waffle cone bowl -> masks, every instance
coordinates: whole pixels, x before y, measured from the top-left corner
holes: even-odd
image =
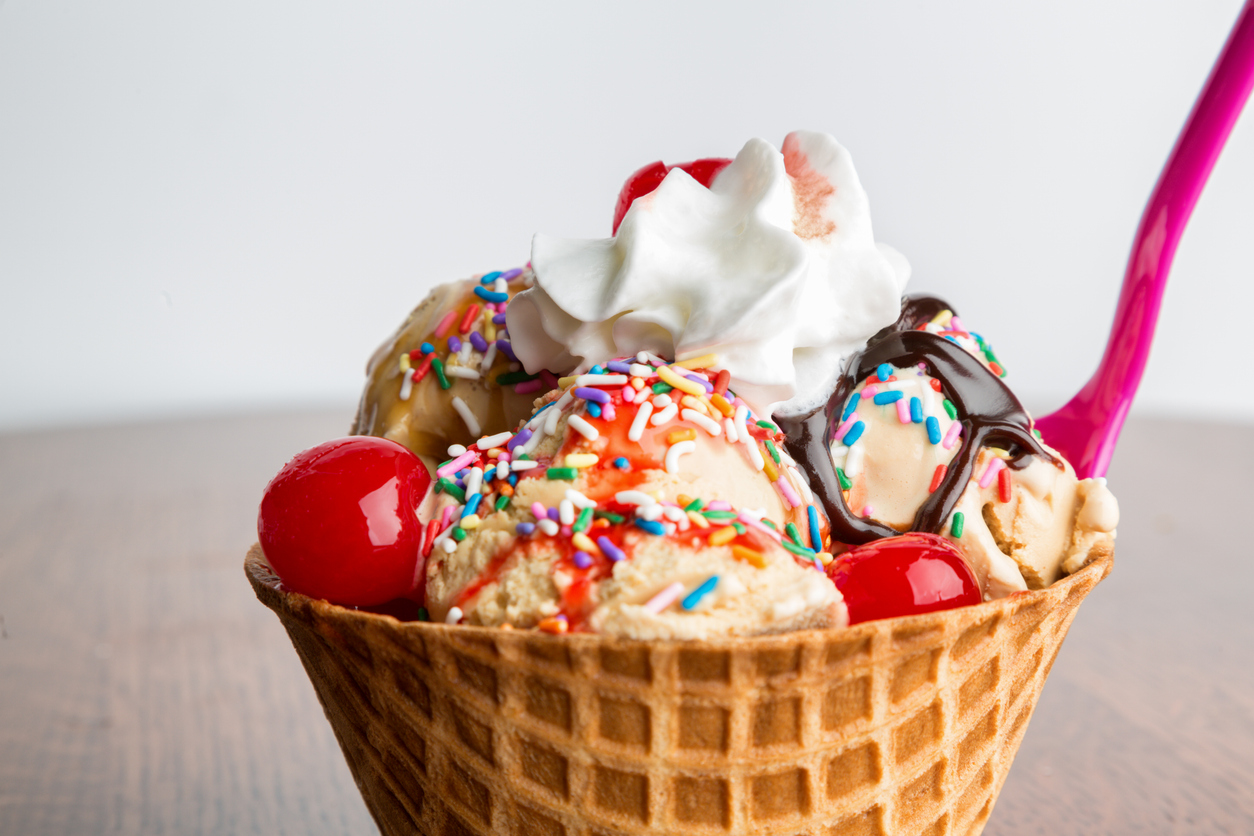
[[[1053,662],[1082,599],[1112,569],[1109,555],[1049,587],[974,606],[829,630],[700,642],[631,641],[589,634],[567,635],[398,621],[284,591],[255,545],[244,566],[259,599],[278,614],[300,656],[368,806],[383,834],[589,836],[616,834],[978,834],[987,821]]]

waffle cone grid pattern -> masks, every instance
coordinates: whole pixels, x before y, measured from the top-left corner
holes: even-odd
[[[1048,672],[1081,600],[1112,568],[1108,555],[1047,589],[946,612],[867,623],[844,629],[702,642],[637,642],[590,635],[552,636],[536,632],[399,622],[282,591],[256,546],[246,560],[247,573],[261,601],[278,613],[303,661],[364,798],[383,834],[589,836],[620,834],[810,834],[816,836],[879,834],[979,834],[989,816]]]

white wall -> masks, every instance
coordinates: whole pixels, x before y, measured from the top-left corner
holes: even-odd
[[[914,287],[946,294],[992,341],[1028,403],[1052,408],[1084,382],[1100,354],[1130,241],[1149,189],[1241,3],[1237,0],[1154,3],[714,3],[490,3],[160,2],[12,0],[0,6],[0,428],[323,402],[352,404],[367,356],[434,282],[525,262],[532,232],[605,236],[621,180],[643,162],[732,154],[752,135],[774,141],[798,126],[830,132],[851,149],[871,198],[878,236],[911,257]],[[1254,420],[1254,386],[1233,386],[1218,360],[1234,356],[1254,302],[1249,242],[1254,225],[1254,117],[1245,116],[1234,135],[1181,247],[1139,409]]]

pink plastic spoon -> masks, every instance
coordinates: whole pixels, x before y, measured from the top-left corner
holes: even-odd
[[[1178,244],[1202,190],[1254,85],[1254,0],[1247,0],[1176,142],[1142,216],[1129,259],[1110,336],[1098,369],[1084,387],[1061,409],[1035,422],[1045,441],[1064,455],[1073,465],[1079,478],[1103,476],[1107,470],[1122,426],[1144,372],[1171,264]]]

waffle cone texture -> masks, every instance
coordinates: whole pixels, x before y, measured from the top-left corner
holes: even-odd
[[[608,836],[622,834],[809,834],[823,836],[878,834],[979,834],[987,821],[1047,675],[1082,599],[1112,569],[1109,555],[1045,589],[944,612],[773,636],[696,642],[625,640],[586,634],[555,636],[529,631],[399,622],[389,617],[358,612],[283,590],[255,545],[244,566],[259,599],[278,614],[299,654],[369,808],[384,835]]]

